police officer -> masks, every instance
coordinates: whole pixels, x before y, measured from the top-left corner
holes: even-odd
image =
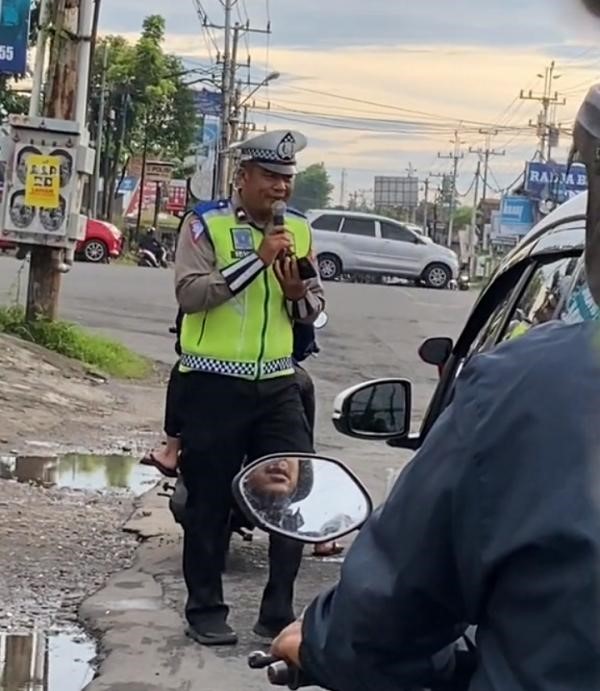
[[[311,433],[304,414],[292,363],[293,322],[312,322],[324,308],[323,290],[311,260],[311,227],[303,215],[290,210],[274,224],[273,205],[290,199],[296,167],[295,154],[306,147],[306,139],[298,132],[281,131],[264,134],[239,145],[240,165],[233,199],[198,205],[182,224],[175,262],[176,295],[184,316],[181,331],[181,470],[188,493],[185,515],[183,567],[188,593],[186,608],[189,635],[203,645],[234,644],[238,637],[227,622],[228,609],[223,600],[222,577],[231,499],[231,482],[246,455],[250,460],[274,452],[312,452]],[[270,571],[254,632],[271,638],[293,619],[293,587],[302,556],[302,546],[280,538],[272,538],[269,549]]]
[[[428,687],[453,667],[448,647],[464,630],[467,623],[477,625],[478,653],[472,676],[462,687],[473,691],[512,690],[600,689],[600,324],[594,319],[571,324],[548,322],[469,360],[459,377],[453,401],[430,432],[422,448],[402,473],[387,501],[364,526],[348,554],[338,586],[318,597],[308,608],[302,621],[285,630],[273,646],[274,654],[300,665],[313,683],[325,688],[355,691]],[[589,186],[585,260],[588,285],[596,306],[600,299],[600,86],[589,94],[574,129],[576,148],[587,166]]]

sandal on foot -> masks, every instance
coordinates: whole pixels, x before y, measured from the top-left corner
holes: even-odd
[[[178,476],[177,470],[168,467],[161,463],[155,456],[153,451],[142,458],[140,461],[141,464],[155,467],[160,472],[165,476],[169,478],[177,478]]]

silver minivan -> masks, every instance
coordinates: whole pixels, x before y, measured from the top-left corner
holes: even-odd
[[[440,289],[446,288],[451,280],[457,278],[459,267],[458,257],[454,251],[435,243],[429,238],[399,222],[385,217],[366,213],[327,209],[307,211],[307,215],[313,229],[314,249],[318,259],[319,270],[323,280],[333,280],[344,274],[370,274],[400,277],[424,282],[429,287]]]

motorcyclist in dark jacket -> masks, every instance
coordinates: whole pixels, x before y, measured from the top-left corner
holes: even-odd
[[[312,683],[338,691],[387,691],[428,686],[450,659],[445,653],[468,624],[477,625],[478,658],[469,691],[551,691],[600,689],[600,323],[591,321],[568,325],[556,321],[533,327],[526,334],[470,359],[456,383],[454,399],[432,429],[420,451],[404,470],[384,505],[367,521],[347,555],[338,585],[319,596],[307,609],[302,620],[288,628],[273,644],[273,654],[300,665]],[[600,300],[600,170],[596,164],[600,143],[600,89],[594,128],[575,127],[576,144],[587,167],[590,187],[586,240],[586,263],[590,289],[597,304]]]

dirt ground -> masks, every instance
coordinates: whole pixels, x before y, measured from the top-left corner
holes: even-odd
[[[133,510],[133,498],[126,496],[97,495],[65,489],[49,489],[2,480],[0,491],[0,561],[3,566],[0,582],[0,630],[19,632],[71,624],[77,621],[77,608],[83,599],[97,590],[111,574],[130,566],[137,544],[136,538],[120,530]]]
[[[77,608],[81,601],[100,587],[112,573],[128,567],[138,542],[134,536],[122,532],[121,528],[133,511],[135,503],[132,496],[41,487],[2,480],[0,484],[0,563],[3,567],[0,582],[0,630],[27,630],[76,621]],[[78,363],[5,335],[0,335],[0,456],[39,454],[59,454],[73,451],[101,453],[138,452],[154,443],[161,433],[166,376],[168,372],[157,369],[149,381],[135,384],[105,380]]]
[[[153,441],[161,432],[165,390],[169,370],[165,367],[158,367],[149,381],[138,383],[105,380],[81,364],[20,340],[0,334],[0,454],[18,453],[22,454],[38,450],[41,446],[52,447],[59,452],[74,450],[80,451],[107,452],[125,450],[135,451]]]

